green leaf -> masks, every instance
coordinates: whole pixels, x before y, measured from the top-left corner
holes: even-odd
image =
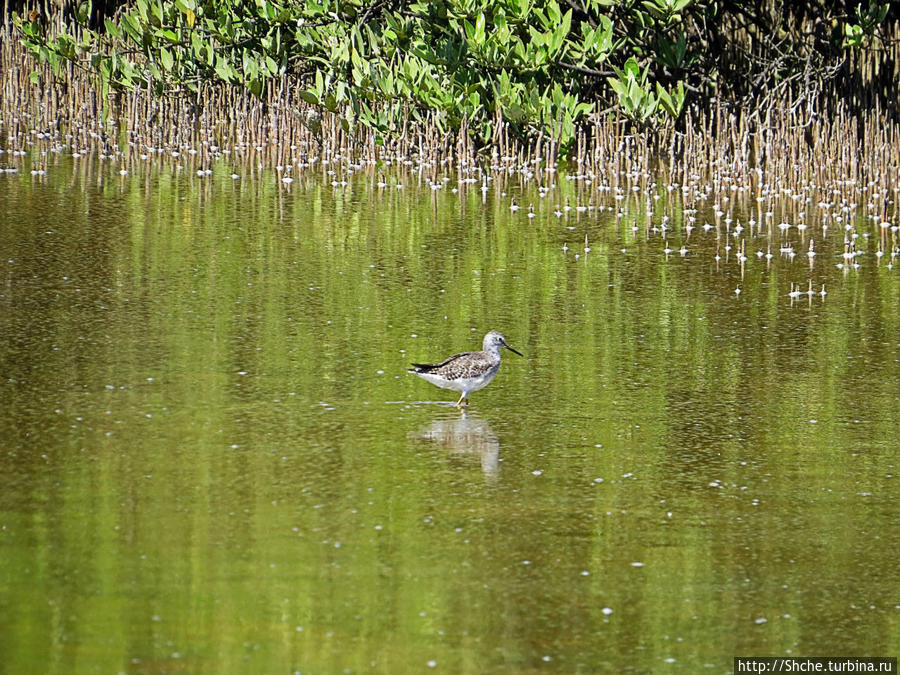
[[[554,53],[559,51],[563,45],[565,40],[568,36],[571,29],[572,10],[570,9],[565,14],[553,34],[550,45],[550,50]]]
[[[658,81],[656,84],[656,90],[660,105],[673,119],[676,116],[675,107],[671,97]]]
[[[324,93],[325,87],[323,81],[322,74],[322,70],[317,70],[315,76],[315,90],[316,94],[320,97]]]
[[[574,116],[579,119],[592,113],[594,109],[594,105],[591,103],[583,102],[577,104],[574,109]]]
[[[505,15],[502,13],[495,13],[494,18],[494,22],[495,36],[499,41],[504,42],[509,38],[509,30]]]
[[[228,61],[220,56],[216,58],[215,71],[219,78],[226,82],[231,82],[237,79],[237,73]]]
[[[163,13],[162,0],[158,0],[154,2],[151,2],[149,6],[150,12],[149,23],[155,27],[160,27],[163,23]]]
[[[164,47],[160,47],[160,62],[164,70],[171,71],[174,63],[174,59],[172,54],[169,50]]]
[[[133,41],[139,45],[142,45],[143,39],[142,40],[143,32],[138,26],[136,19],[128,14],[123,14],[120,20],[121,25],[128,37],[130,37]]]
[[[136,0],[135,4],[140,20],[141,18],[142,23],[146,24],[148,20],[149,13],[149,9],[148,0]]]
[[[477,18],[475,28],[475,42],[479,45],[484,42],[485,38],[485,29],[486,21],[484,13],[482,11]]]
[[[624,83],[619,79],[611,77],[607,77],[607,81],[619,98],[627,96],[628,89],[627,84]]]
[[[464,30],[466,37],[469,41],[473,41],[475,34],[475,27],[468,21],[464,19],[463,24]]]
[[[547,3],[546,12],[547,12],[547,16],[551,23],[551,25],[560,23],[561,18],[561,12],[558,3],[553,0]]]
[[[504,109],[504,117],[509,120],[517,123],[523,121],[526,116],[526,111],[522,106],[516,103],[514,103]]]
[[[110,19],[106,19],[104,23],[107,34],[117,39],[121,39],[121,30],[115,22]]]
[[[630,57],[623,66],[622,70],[627,77],[636,79],[640,77],[640,68],[637,61],[635,57]]]

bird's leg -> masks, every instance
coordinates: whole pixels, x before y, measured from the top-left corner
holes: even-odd
[[[463,400],[467,401],[467,397],[465,396],[465,392],[463,392],[460,397],[456,404],[456,407],[461,407]]]

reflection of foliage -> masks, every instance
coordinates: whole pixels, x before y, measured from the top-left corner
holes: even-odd
[[[307,102],[339,114],[346,129],[360,123],[384,133],[396,132],[408,118],[433,123],[441,131],[468,129],[478,143],[488,143],[502,123],[521,135],[534,130],[558,138],[565,149],[574,139],[576,126],[596,109],[615,108],[635,122],[652,125],[679,117],[687,97],[755,97],[788,86],[813,91],[832,73],[843,49],[864,46],[876,36],[887,15],[887,5],[872,2],[851,18],[827,11],[814,24],[828,31],[787,30],[791,16],[764,11],[760,4],[701,0],[565,0],[445,0],[409,3],[392,0],[228,0],[137,0],[98,30],[87,28],[87,8],[80,14],[78,35],[63,32],[49,40],[37,21],[17,20],[25,45],[59,74],[65,63],[74,63],[99,73],[104,90],[148,89],[157,93],[195,92],[210,82],[240,86],[262,98],[272,77],[295,76]]]

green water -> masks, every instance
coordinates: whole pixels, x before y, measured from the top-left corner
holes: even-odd
[[[900,412],[900,271],[874,255],[880,232],[859,214],[859,269],[841,268],[844,227],[795,229],[773,239],[745,233],[747,259],[741,266],[709,199],[701,201],[690,235],[678,191],[654,188],[660,200],[600,191],[594,211],[553,213],[566,197],[583,206],[585,184],[559,176],[545,198],[530,184],[447,184],[435,191],[416,174],[394,174],[380,190],[374,172],[358,172],[336,187],[322,171],[296,175],[292,185],[265,174],[231,179],[229,166],[204,177],[156,163],[122,176],[113,163],[58,158],[43,176],[0,174],[0,467],[0,653],[4,672],[504,673],[731,672],[733,655],[897,655],[900,635],[897,461]],[[500,375],[461,412],[452,407],[456,395],[405,373],[407,365],[477,348],[488,329],[499,329],[524,358],[505,351]],[[751,194],[733,201],[734,217],[763,219]],[[793,260],[776,249],[789,238],[799,253]],[[774,239],[773,259],[755,255]],[[809,237],[816,238],[815,259],[805,256]],[[668,232],[653,232],[667,215]]]

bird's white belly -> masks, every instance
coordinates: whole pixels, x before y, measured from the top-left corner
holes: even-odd
[[[482,374],[474,377],[462,377],[454,379],[447,379],[431,373],[415,373],[420,377],[439,387],[461,392],[469,393],[480,390],[488,385],[495,377],[499,369],[498,367],[494,367]]]

